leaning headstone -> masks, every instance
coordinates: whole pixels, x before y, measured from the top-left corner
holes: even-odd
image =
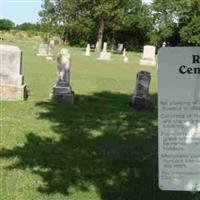
[[[103,51],[101,52],[99,57],[98,60],[111,60],[111,52],[107,52],[107,44],[108,43],[104,42],[103,49]]]
[[[70,70],[71,60],[70,55],[67,49],[63,49],[58,53],[57,62],[57,82],[55,86],[53,88],[53,93],[52,97],[55,102],[60,103],[66,103],[73,104],[74,102],[74,93],[72,90],[70,83]]]
[[[0,45],[0,100],[7,101],[24,100],[26,96],[26,86],[24,83],[24,78],[22,74],[21,75],[22,67],[22,52],[17,46],[7,45]]]
[[[136,86],[135,90],[133,94],[129,103],[131,107],[135,108],[137,110],[148,109],[150,106],[150,98],[148,96],[149,88],[151,80],[151,73],[146,71],[139,71],[137,75]]]
[[[118,44],[117,52],[118,54],[122,54],[124,46],[123,44]]]
[[[142,59],[140,61],[140,65],[147,66],[155,66],[156,64],[155,55],[156,47],[154,46],[146,45],[148,46],[144,46],[143,55]]]
[[[48,50],[49,46],[50,45],[43,43],[39,45],[38,50],[37,56],[46,57],[48,56]]]
[[[90,44],[87,44],[85,55],[86,56],[90,56]]]

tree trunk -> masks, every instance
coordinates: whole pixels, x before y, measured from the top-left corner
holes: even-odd
[[[95,51],[97,52],[101,52],[102,45],[103,41],[104,27],[104,21],[105,20],[101,19],[100,26],[98,32],[97,40],[96,44],[96,48]]]

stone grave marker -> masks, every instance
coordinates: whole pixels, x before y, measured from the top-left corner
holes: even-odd
[[[129,63],[129,59],[126,55],[123,59],[124,64],[125,63]]]
[[[150,106],[150,98],[148,96],[149,88],[151,80],[151,73],[146,71],[141,71],[137,73],[136,85],[135,90],[131,98],[130,102],[130,106],[136,109],[137,110],[148,109]]]
[[[37,56],[46,57],[48,56],[49,46],[48,44],[42,43],[43,44],[39,44],[37,55]]]
[[[53,88],[53,92],[52,97],[55,102],[62,103],[60,102],[72,104],[74,103],[74,93],[72,90],[70,83],[70,74],[71,60],[70,55],[67,49],[63,49],[58,53],[57,62],[57,82],[55,86]]]
[[[22,67],[22,52],[17,46],[9,45],[0,45],[0,100],[7,101],[9,101],[24,100],[26,96],[26,86],[24,83],[24,78],[22,74],[21,75]]]
[[[162,47],[166,47],[166,42],[163,42]]]
[[[118,54],[122,54],[123,53],[124,45],[122,44],[118,44],[117,52]]]
[[[90,56],[90,44],[87,44],[85,55],[86,56]]]
[[[103,52],[102,50],[98,59],[99,60],[111,60],[111,52],[107,52],[107,44],[108,43],[104,42],[103,48]]]
[[[157,47],[153,46],[147,45],[148,46],[144,46],[142,59],[140,61],[140,65],[145,66],[156,66],[155,54],[156,48]]]
[[[200,191],[200,47],[166,47],[159,49],[158,56],[158,103],[159,145],[159,185],[160,189],[170,191]]]
[[[48,45],[47,51],[47,55],[46,59],[51,60],[52,60],[55,54],[54,49],[55,51],[55,41],[54,40],[50,40],[49,44]]]

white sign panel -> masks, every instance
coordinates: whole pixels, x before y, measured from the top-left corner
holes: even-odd
[[[159,186],[161,190],[184,191],[200,191],[200,47],[185,47],[171,48],[166,47],[159,50],[158,59],[159,95],[159,114],[158,112],[159,118]]]

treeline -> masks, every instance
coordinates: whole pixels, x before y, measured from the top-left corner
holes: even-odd
[[[123,43],[128,50],[141,48],[145,44],[153,44],[159,47],[164,41],[170,46],[192,46],[200,44],[200,0],[183,0],[179,1],[175,0],[155,0],[150,4],[143,4],[141,0],[79,0],[75,1],[59,0],[45,0],[39,13],[42,22],[35,24],[26,23],[10,28],[15,28],[20,30],[33,31],[39,31],[53,35],[58,34],[63,41],[68,43],[71,45],[84,46],[88,43],[96,45],[97,50],[100,50],[103,41],[107,41],[111,47],[119,43]],[[0,30],[1,28],[1,20],[0,22]]]

